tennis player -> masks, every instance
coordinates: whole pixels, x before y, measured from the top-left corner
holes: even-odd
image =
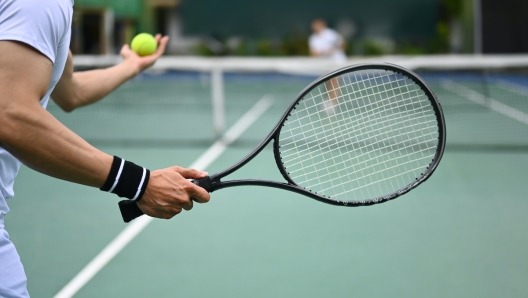
[[[310,37],[309,42],[310,54],[314,57],[327,57],[337,62],[342,62],[346,60],[346,57],[344,51],[345,44],[341,35],[340,35],[335,31],[327,27],[326,21],[322,19],[316,19],[312,22],[311,26],[313,33]]]
[[[309,42],[310,54],[314,57],[320,57],[329,58],[336,62],[343,62],[347,60],[344,51],[345,44],[342,37],[335,31],[327,27],[326,21],[322,19],[315,19],[311,25],[313,33],[310,37]],[[336,112],[336,108],[338,105],[338,99],[340,95],[339,87],[339,83],[337,79],[333,79],[325,83],[326,91],[328,98],[328,100],[323,103],[322,110],[328,115],[334,115]]]
[[[201,203],[209,201],[209,193],[185,179],[203,178],[206,173],[191,169],[172,167],[152,172],[131,162],[105,153],[93,147],[62,124],[45,110],[50,97],[65,111],[70,112],[79,107],[94,103],[104,97],[123,83],[154,63],[163,54],[169,37],[155,36],[160,46],[152,56],[139,57],[125,45],[121,51],[123,63],[107,69],[79,72],[73,72],[72,56],[69,51],[73,5],[73,0],[0,0],[0,297],[29,297],[24,269],[17,252],[4,227],[4,219],[9,209],[6,201],[14,196],[13,184],[21,163],[42,173],[61,179],[101,189],[136,201],[140,209],[150,216],[169,219],[183,210],[190,210],[193,206],[193,199]]]

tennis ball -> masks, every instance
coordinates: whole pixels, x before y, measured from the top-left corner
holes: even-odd
[[[157,48],[157,44],[155,38],[151,35],[147,33],[140,33],[134,37],[131,43],[131,49],[135,52],[140,56],[145,56],[153,54],[156,50]]]

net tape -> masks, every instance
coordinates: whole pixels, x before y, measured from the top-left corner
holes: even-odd
[[[81,136],[95,145],[167,147],[181,146],[200,147],[210,144],[217,136],[217,115],[222,113],[227,126],[265,94],[271,94],[276,100],[269,115],[280,115],[295,96],[318,76],[349,64],[390,62],[416,71],[433,90],[442,103],[447,126],[447,150],[478,151],[528,151],[528,55],[439,55],[435,56],[408,56],[354,57],[340,65],[324,59],[300,58],[242,58],[228,57],[212,58],[190,57],[162,57],[146,75],[142,75],[127,83],[100,103],[77,110],[71,114],[66,114],[51,102],[49,109],[58,119]],[[87,68],[95,68],[119,63],[122,58],[111,56],[74,56],[75,66]],[[273,127],[276,117],[270,117],[267,124],[259,125],[261,132],[242,137],[242,141],[250,147],[255,146]],[[225,104],[220,112],[211,103],[213,90],[223,90]],[[225,74],[216,87],[212,74],[216,70]],[[192,129],[179,129],[192,123]]]

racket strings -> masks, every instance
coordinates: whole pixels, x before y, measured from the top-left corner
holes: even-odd
[[[360,139],[359,137],[367,135],[367,140],[372,138],[370,135],[370,131],[368,130],[376,125],[383,124],[395,120],[393,119],[386,120],[380,121],[372,125],[359,128],[360,134],[355,135],[355,139]],[[426,120],[432,115],[426,115],[415,118],[418,119],[426,119],[422,124],[430,124],[437,122],[433,120]],[[298,151],[298,148],[292,147],[293,148],[283,150],[282,152],[285,153],[289,151]],[[394,129],[390,130],[390,128],[384,133],[389,133],[401,130],[399,129]],[[334,132],[326,137],[331,137],[339,134],[341,132]],[[353,130],[357,130],[359,129],[351,127],[351,128],[348,127],[342,131]],[[303,133],[298,133],[292,137],[299,137]],[[284,157],[289,157],[296,153],[293,153],[289,155],[284,155]],[[307,148],[300,151],[309,151],[309,146]],[[402,119],[405,117],[398,117],[397,119]],[[282,141],[288,140],[288,138],[282,139]],[[319,132],[315,132],[316,136]],[[369,122],[373,122],[371,119]],[[284,147],[288,147],[285,144]],[[357,120],[353,122],[358,122]],[[384,118],[379,118],[382,119]]]
[[[384,172],[381,172],[381,180],[378,176],[378,181],[387,181],[384,176],[386,176]],[[389,91],[382,85],[378,85],[376,89],[378,91],[383,88],[383,91]],[[401,88],[400,82],[403,80],[393,80],[393,83],[395,83]],[[378,195],[382,193],[383,193],[382,187],[381,183],[379,186],[380,192]],[[363,87],[367,88],[365,81],[362,81]],[[401,96],[405,96],[405,92],[404,92],[399,91],[401,92],[399,92]],[[392,95],[396,95],[396,94],[393,89],[392,91]],[[368,190],[367,188],[368,196],[372,196]],[[409,111],[408,110],[407,106],[404,106],[405,110]],[[386,163],[384,161],[383,165],[387,168]],[[371,157],[370,151],[366,151],[369,153],[368,156]],[[393,186],[394,188],[394,183],[390,183],[392,188]],[[403,163],[405,169],[407,163]],[[385,185],[386,189],[385,193],[387,193],[387,185]],[[405,88],[409,93],[409,88]],[[373,114],[369,115],[371,116],[371,117],[376,115]],[[405,171],[404,174],[409,172],[410,171]],[[356,81],[357,80],[357,76],[355,76]],[[416,90],[418,88],[414,88],[416,92]],[[399,156],[400,159],[403,156]],[[363,187],[359,187],[360,190]],[[389,169],[392,167],[388,167]],[[370,185],[372,184],[368,184],[366,185]],[[378,160],[378,158],[375,159]],[[379,133],[379,128],[378,131]]]
[[[304,96],[285,122],[280,134],[280,152],[284,165],[290,176],[298,185],[322,195],[345,201],[367,200],[393,193],[404,187],[416,179],[429,165],[435,154],[438,143],[438,124],[431,103],[423,91],[410,79],[400,74],[383,70],[373,70],[345,74],[331,79],[317,86]]]
[[[356,127],[348,127],[343,130],[342,128],[341,132],[351,130],[359,130],[361,133],[354,136],[357,140],[362,136],[367,135],[366,140],[374,138],[370,133],[371,133],[370,129],[375,125],[384,124],[390,121],[403,119],[405,117],[401,116],[393,119],[388,119],[390,115],[385,116],[378,119],[385,119],[387,120],[379,121],[372,120],[364,121],[363,117],[361,119],[352,121],[352,123],[365,124],[363,127],[358,128]],[[288,154],[283,154],[289,151],[305,152],[310,150],[308,143],[303,147],[307,147],[302,150],[298,150],[298,147],[293,147],[289,149],[282,149],[283,158],[287,158],[297,153]],[[385,131],[386,134],[398,131],[402,131],[399,129],[390,129],[393,127],[387,126],[389,130]],[[427,120],[421,123],[424,124],[431,124],[436,123],[436,120]],[[418,120],[422,118],[426,119],[430,116],[435,116],[432,114],[431,114],[418,117],[414,120]],[[330,135],[326,135],[327,138],[336,135],[340,132],[333,131]],[[289,138],[293,137],[297,137],[302,134],[300,133],[291,136],[280,140],[283,141]],[[375,123],[367,127],[366,123],[372,122]],[[347,119],[342,119],[338,122],[345,122]],[[404,112],[398,112],[393,115],[401,114]],[[410,111],[416,111],[421,108],[417,108]],[[328,144],[330,145],[323,149],[327,149],[332,145]],[[402,134],[398,135],[393,135],[393,137],[397,136],[401,136]],[[289,146],[287,145],[283,145],[282,148]],[[305,157],[305,154],[298,157]],[[381,126],[380,130],[385,127]],[[357,149],[364,149],[361,147]],[[307,132],[301,132],[305,134]],[[404,134],[410,132],[404,132]],[[419,138],[413,138],[416,140]],[[418,144],[422,144],[419,141]],[[337,123],[340,125],[342,123]]]
[[[401,164],[394,165],[384,169],[387,170],[394,169],[399,166],[407,164],[418,160],[428,158],[426,157],[422,157],[414,160],[410,160]],[[373,173],[363,176],[363,178],[372,176],[376,174],[377,173]],[[428,150],[434,148],[436,147],[434,147],[428,147],[430,148],[426,148],[419,151],[422,151]],[[369,185],[361,185],[358,189],[364,188],[365,187]],[[410,157],[412,155],[405,155],[400,157]],[[314,187],[318,186],[318,184],[315,184],[311,186]],[[323,191],[327,190],[329,189],[323,189]],[[318,178],[323,178],[323,176],[322,176]],[[307,182],[310,180],[306,181]],[[353,173],[355,173],[354,171]]]
[[[299,150],[298,149],[298,153],[302,153],[309,152],[305,154],[297,156],[301,158],[307,157],[310,153],[310,144],[315,142],[313,142],[301,145],[307,149]],[[386,144],[387,140],[383,140],[380,145],[381,147],[376,147],[381,150],[379,151],[389,149],[394,149],[395,143],[390,143]],[[414,141],[423,139],[423,137],[432,136],[436,137],[437,136],[436,132],[431,132],[426,134],[422,134],[421,136],[408,139],[408,141]],[[349,142],[339,147],[332,148],[331,144],[326,146],[322,149],[335,149],[339,150],[347,147],[353,144],[352,142]],[[360,150],[365,149],[370,146],[372,148],[376,148],[374,145],[379,143],[371,143],[363,142],[367,144],[362,146],[355,148]],[[410,142],[420,147],[425,144],[422,142]],[[303,162],[302,161],[298,161],[288,165],[291,166],[295,166]],[[399,137],[405,135],[409,133],[401,133],[393,136],[394,137]],[[314,156],[318,157],[323,155],[323,151],[317,155]],[[363,153],[363,154],[356,157],[361,157],[367,153]],[[291,157],[292,154],[284,157],[285,158]],[[299,170],[295,170],[290,172],[293,173]],[[427,122],[432,122],[431,120]],[[313,155],[310,156],[314,157]],[[317,165],[318,163],[314,164]],[[393,132],[394,131],[388,131]]]
[[[395,80],[396,83],[397,81],[398,85],[401,80]],[[363,81],[363,85],[366,87],[364,82]],[[382,172],[382,176],[384,176],[383,174]],[[377,88],[378,90],[380,89],[378,88]],[[383,180],[385,179],[380,179]],[[400,87],[401,87],[401,86],[400,85]],[[408,88],[407,89],[408,91]],[[372,149],[372,148],[371,147],[371,149]],[[369,155],[370,157],[370,154]],[[383,178],[384,177],[382,177],[382,178]],[[379,179],[379,178],[378,177],[378,179]]]
[[[379,188],[379,193],[376,194],[376,189],[371,190],[373,191],[375,195],[374,196],[385,194],[389,192],[390,190],[387,184],[383,185],[385,186],[385,192],[382,188],[382,186],[381,182],[388,181],[389,181],[391,189],[395,189],[395,182],[397,187],[398,185],[398,181],[392,182],[392,180],[389,180],[391,177],[389,172],[378,171],[377,173],[379,173],[381,177],[381,178],[377,176],[373,183],[372,178],[370,179],[370,183],[365,184],[365,182],[369,182],[365,179],[363,182],[360,187],[356,187],[356,189],[360,189],[361,190],[362,197],[364,197],[364,193],[361,189],[363,189],[365,185],[373,185],[377,180],[380,184],[377,184]],[[375,85],[378,92],[381,90],[386,92],[390,91],[386,88],[385,84],[381,84],[383,85]],[[404,166],[405,170],[399,177],[403,178],[405,174],[409,174],[410,171],[408,170],[406,164],[408,163],[403,163],[402,165]],[[393,79],[391,85],[397,84],[397,88],[401,88],[400,82],[403,80]],[[363,87],[367,88],[366,84],[364,80],[358,80],[356,74],[354,77],[355,80],[361,82],[357,84],[361,84],[364,86]],[[382,165],[387,169],[395,168],[394,167],[387,166],[387,162],[386,161],[382,161]],[[369,198],[373,197],[373,196],[368,188],[367,187],[366,191]],[[405,92],[399,92],[400,97],[404,98],[405,94]],[[396,96],[396,92],[392,89],[392,94],[391,98]],[[366,175],[364,174],[362,169],[362,174],[364,178],[372,176],[370,175]],[[371,151],[368,151],[368,156],[372,161],[371,152]],[[419,95],[418,91],[415,96],[410,98],[412,100],[418,96],[420,96]],[[397,157],[399,158],[406,157],[401,154]],[[417,91],[417,89],[415,85],[412,85],[415,87],[413,91]],[[377,156],[375,160],[379,162],[379,158]],[[408,87],[406,87],[407,92],[409,92],[410,91]],[[370,114],[373,118],[376,114]],[[406,111],[407,110],[408,112],[408,110],[405,105],[404,107]],[[393,173],[393,177],[396,177],[394,171]],[[338,196],[341,194],[339,193],[334,196]],[[363,148],[361,148],[360,151],[363,152]],[[367,74],[367,79],[372,79],[368,77],[368,75]],[[350,75],[348,78],[350,83]],[[393,129],[392,125],[388,125],[392,128]],[[363,103],[365,103],[364,99],[363,98]],[[369,103],[370,101],[370,97],[368,101]],[[378,132],[380,132],[379,130],[378,128]],[[403,180],[402,178],[402,182],[404,182]],[[371,83],[370,80],[369,83]],[[384,177],[387,176],[389,177]]]
[[[343,112],[335,114],[335,116],[349,116],[351,112],[356,112],[360,114],[364,116],[356,119],[355,122],[361,123],[365,118],[370,118],[370,115],[366,114],[362,114],[360,110],[370,109],[370,107],[377,103],[371,103],[357,108],[349,109],[348,108]],[[407,101],[421,95],[416,95],[418,96],[408,98],[404,98],[399,101],[394,101],[393,104],[397,104]],[[312,114],[307,114],[297,119],[297,120],[301,121],[313,116]],[[365,96],[361,96],[356,99],[358,100],[363,100],[365,97],[373,95],[379,95],[382,93],[380,92],[375,93]],[[412,92],[410,91],[401,94],[404,95],[409,94]],[[348,119],[344,118],[339,121],[348,121]],[[402,108],[396,105],[392,108]],[[379,109],[386,108],[386,106],[376,108]],[[320,129],[324,129],[323,125]],[[332,126],[332,123],[327,124]],[[374,111],[377,109],[374,109],[370,111]],[[341,103],[337,106],[340,107]],[[389,98],[385,99],[389,101]],[[388,118],[391,115],[387,115]],[[329,93],[328,91],[324,93]],[[313,99],[315,100],[315,96]],[[347,113],[347,115],[344,114]],[[385,92],[387,91],[382,91]],[[411,91],[414,92],[416,91]]]
[[[379,95],[383,92],[378,92],[380,93],[375,93],[370,95],[362,96],[361,96],[356,99],[362,99],[369,96],[375,95]],[[304,116],[299,118],[299,120],[303,120],[304,118],[308,118],[313,115],[310,114],[308,114]],[[372,104],[361,107],[362,109],[366,109],[375,104],[377,103],[372,103]],[[334,114],[337,116],[342,115],[347,112],[350,112],[350,110],[346,110],[345,112],[342,112],[338,114]],[[323,97],[326,93],[326,95],[330,92],[325,92],[316,96],[320,96]],[[404,99],[399,102],[408,101],[408,99]],[[404,95],[408,93],[409,94],[412,92],[408,92],[401,94]],[[355,111],[358,111],[359,108],[356,108]],[[345,95],[340,96],[343,97],[347,95]],[[340,98],[335,98],[338,99]]]
[[[374,185],[375,184],[379,184],[388,180],[394,177],[383,177],[380,179],[371,180],[369,184],[365,184],[357,188],[356,190],[362,189],[366,189],[370,186]],[[421,165],[420,167],[414,168],[409,170],[405,169],[407,170],[399,175],[403,175],[413,173],[418,170],[422,169]],[[333,197],[337,197],[337,198],[349,192],[345,190],[345,191],[338,193],[334,194]],[[324,189],[320,192],[324,192],[329,190],[331,188],[326,188],[328,189]],[[409,162],[408,162],[406,163],[411,163]],[[334,187],[333,185],[332,188]]]
[[[362,161],[354,165],[360,165],[365,164],[378,158],[387,156],[391,154],[391,152],[390,151],[375,157],[377,158],[370,158]],[[428,150],[436,148],[436,144],[425,148],[414,151],[408,155],[402,156],[400,157],[405,157],[418,152],[422,152]],[[323,162],[324,161],[320,161],[316,163],[315,162],[314,166],[321,166]],[[339,166],[346,164],[346,160],[341,162],[334,165]],[[392,149],[390,148],[394,145],[387,145],[384,147],[380,149]],[[368,154],[364,153],[355,157],[358,159],[363,156]],[[299,169],[292,171],[288,173],[293,174],[299,171]],[[300,164],[300,162],[289,166],[294,166]],[[292,178],[300,178],[300,176],[292,176]],[[342,154],[338,156],[335,157],[341,157],[345,155],[346,154]]]
[[[375,125],[379,123],[376,119],[373,119],[365,121],[364,122],[365,118],[371,118],[370,114],[356,119],[352,121],[359,124],[366,124],[371,122]],[[344,111],[334,115],[337,116],[346,116]],[[414,110],[428,108],[425,106],[420,106],[416,108]],[[401,100],[399,101],[394,101],[393,104],[408,101],[406,100]],[[391,115],[386,115],[387,121],[392,120]],[[397,112],[400,114],[408,113],[410,111],[408,110],[404,111]],[[348,120],[344,117],[342,119],[338,120],[340,122],[344,122]],[[302,121],[304,117],[305,118],[311,117],[309,116],[304,116],[302,117],[297,120]],[[325,125],[320,126],[322,127],[318,127],[318,129],[325,129]],[[285,138],[295,137],[298,135],[293,135],[292,136],[288,136]],[[373,111],[381,109],[379,108],[381,107],[377,107],[377,108],[371,110]],[[399,109],[399,107],[394,106],[394,107],[390,109]],[[350,109],[353,110],[359,110],[359,108],[355,108],[357,109]],[[411,97],[411,99],[419,97],[417,96],[415,97]],[[350,110],[346,112],[349,114]],[[285,140],[286,139],[281,139],[281,141]],[[386,99],[390,101],[390,98]],[[328,125],[332,125],[330,124],[325,124]]]

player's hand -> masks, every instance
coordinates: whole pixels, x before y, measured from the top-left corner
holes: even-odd
[[[129,45],[125,44],[121,49],[120,54],[124,59],[124,63],[128,63],[133,67],[136,74],[153,65],[156,61],[165,51],[169,39],[168,35],[163,37],[159,34],[155,35],[155,39],[158,45],[156,52],[151,55],[145,56],[139,56],[138,54],[131,50]]]
[[[170,168],[155,171],[151,172],[150,178],[145,192],[142,198],[137,203],[138,207],[146,214],[153,217],[169,219],[178,214],[184,209],[191,210],[193,206],[193,200],[199,203],[207,203],[210,199],[210,195],[206,190],[194,184],[185,178],[195,179],[199,179],[207,176],[207,173],[192,169],[188,169],[175,166]]]

